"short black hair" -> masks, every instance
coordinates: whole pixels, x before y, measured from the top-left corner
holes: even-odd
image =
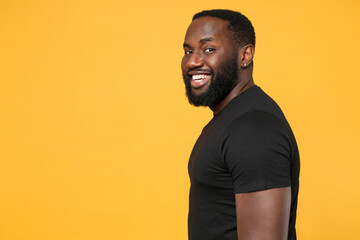
[[[234,39],[239,45],[246,44],[252,44],[255,48],[255,34],[253,26],[249,19],[245,16],[238,12],[230,10],[220,9],[214,9],[212,10],[205,10],[195,14],[192,19],[192,21],[199,18],[208,16],[218,18],[229,22],[228,28],[233,34]]]

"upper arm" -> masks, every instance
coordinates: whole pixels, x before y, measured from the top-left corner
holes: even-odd
[[[286,187],[284,188],[278,188],[246,193],[239,193],[235,195],[236,201],[237,232],[239,240],[287,240],[291,200],[291,187]]]
[[[290,171],[291,165],[291,149],[288,130],[283,122],[275,116],[264,112],[253,111],[243,115],[235,121],[229,126],[225,140],[222,149],[223,158],[225,162],[226,166],[230,173],[233,181],[235,193],[245,193],[259,191],[267,189],[287,187],[291,186],[291,175]]]
[[[238,240],[280,240],[287,239],[290,212],[291,198],[291,149],[288,130],[285,125],[281,120],[274,116],[265,112],[253,111],[234,121],[231,127],[223,146],[223,155],[226,165],[229,170],[233,180],[236,203],[237,224],[238,236]]]

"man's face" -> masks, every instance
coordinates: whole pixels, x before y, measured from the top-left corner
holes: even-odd
[[[196,106],[214,106],[223,100],[231,91],[238,81],[238,74],[237,49],[231,38],[230,32],[227,27],[228,22],[214,17],[202,17],[193,21],[190,25],[185,36],[184,47],[185,54],[182,60],[181,66],[186,89],[186,94],[190,103]]]

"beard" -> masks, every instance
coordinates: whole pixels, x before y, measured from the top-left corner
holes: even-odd
[[[222,64],[219,69],[214,79],[214,73],[213,69],[210,69],[211,75],[210,83],[206,91],[198,95],[193,93],[191,85],[191,77],[187,73],[183,73],[183,78],[185,83],[186,93],[189,103],[195,106],[207,106],[211,107],[216,105],[220,103],[231,91],[237,83],[238,79],[238,57],[236,53],[232,58]],[[190,70],[196,70],[195,68]]]

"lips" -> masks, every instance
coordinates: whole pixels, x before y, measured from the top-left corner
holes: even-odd
[[[191,77],[191,86],[196,89],[196,88],[200,88],[206,84],[211,78],[211,74],[193,74]]]

